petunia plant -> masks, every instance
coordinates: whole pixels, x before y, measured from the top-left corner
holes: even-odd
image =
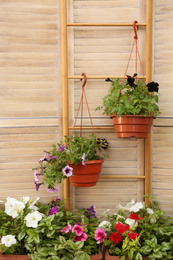
[[[56,145],[52,144],[52,150],[48,151],[44,151],[44,155],[39,161],[39,166],[34,169],[34,181],[36,190],[38,191],[40,186],[41,185],[46,183],[48,187],[47,190],[50,194],[56,191],[55,184],[57,183],[61,183],[63,179],[67,178],[73,175],[73,168],[69,165],[72,164],[78,165],[77,164],[82,161],[82,165],[85,166],[87,161],[100,159],[98,152],[107,149],[109,142],[105,139],[96,138],[94,134],[90,134],[89,138],[87,138],[80,136],[76,133],[74,133],[71,138],[69,136],[65,136],[65,143],[61,142]]]
[[[135,84],[135,78],[136,74],[132,77],[127,75],[127,81],[121,83],[120,79],[110,80],[112,79],[107,79],[107,81],[111,81],[111,86],[109,92],[103,99],[103,106],[96,107],[96,111],[102,109],[104,110],[103,114],[106,114],[112,116],[115,114],[119,117],[122,115],[140,115],[145,117],[150,116],[156,117],[160,113],[158,105],[157,106],[158,100],[158,96],[159,84],[153,81],[147,84],[142,80],[138,80]]]

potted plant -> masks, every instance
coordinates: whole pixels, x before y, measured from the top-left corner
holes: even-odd
[[[120,82],[120,79],[113,80],[107,79],[107,81],[111,81],[111,87],[108,94],[103,99],[103,106],[96,107],[96,110],[103,108],[104,110],[103,114],[110,115],[113,120],[114,127],[117,133],[117,137],[129,137],[144,138],[148,137],[151,127],[153,123],[153,119],[159,114],[159,108],[157,104],[158,100],[158,88],[159,84],[155,82],[151,82],[146,85],[143,80],[138,80],[135,84],[135,77],[138,75],[135,73],[133,77],[127,75],[127,81],[123,82]]]
[[[37,191],[41,184],[47,183],[48,187],[47,192],[56,192],[55,185],[57,183],[61,183],[62,179],[69,178],[73,186],[78,186],[83,187],[94,186],[98,180],[101,171],[103,160],[99,154],[102,149],[107,149],[108,143],[106,139],[98,139],[92,134],[87,138],[80,136],[75,132],[70,139],[67,135],[65,138],[65,144],[62,142],[58,143],[58,145],[52,145],[53,149],[50,151],[44,151],[45,153],[43,157],[39,161],[39,166],[35,169],[34,173],[35,179],[34,183]],[[39,182],[41,176],[42,178],[42,182]]]

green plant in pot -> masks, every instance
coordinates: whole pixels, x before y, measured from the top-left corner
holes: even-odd
[[[107,114],[113,118],[113,123],[118,137],[129,137],[144,138],[148,137],[149,132],[153,123],[153,119],[159,114],[158,99],[158,89],[159,84],[155,82],[151,82],[146,85],[143,80],[138,80],[135,84],[135,77],[138,75],[136,74],[132,77],[127,75],[127,81],[121,82],[120,79],[113,80],[107,79],[107,81],[111,81],[111,86],[108,94],[103,99],[103,106],[96,107],[96,110],[104,109],[103,114]]]
[[[108,143],[106,139],[96,139],[95,134],[90,134],[89,138],[84,137],[74,133],[71,138],[67,136],[65,138],[65,144],[62,142],[58,143],[58,145],[52,145],[52,150],[48,151],[44,151],[45,153],[43,157],[39,161],[39,166],[34,169],[35,183],[36,190],[38,190],[41,185],[46,183],[48,185],[47,192],[56,192],[55,183],[61,183],[62,179],[69,178],[73,186],[94,186],[98,180],[102,165],[103,159],[100,155],[101,150],[107,149]],[[92,171],[88,174],[88,167],[90,167]],[[96,167],[96,172],[93,171]],[[42,182],[39,180],[42,179]],[[92,178],[90,181],[90,177]]]

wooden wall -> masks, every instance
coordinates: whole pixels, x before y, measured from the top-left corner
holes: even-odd
[[[4,199],[8,196],[12,196],[19,197],[27,195],[34,197],[40,196],[42,201],[47,201],[54,196],[47,193],[45,187],[40,187],[38,194],[35,190],[34,180],[32,168],[36,167],[38,159],[42,157],[44,149],[49,149],[52,143],[58,142],[59,134],[59,105],[60,105],[58,88],[61,82],[60,66],[59,25],[59,0],[0,0],[0,91],[1,95],[0,112],[0,199]],[[61,195],[61,190],[56,195]]]
[[[0,154],[0,199],[4,199],[8,196],[20,197],[24,195],[35,196],[40,196],[42,201],[47,202],[51,198],[59,196],[63,199],[63,185],[60,185],[57,193],[52,195],[48,194],[45,187],[41,187],[38,194],[35,190],[33,182],[33,173],[31,169],[35,167],[44,149],[49,149],[52,143],[55,143],[62,138],[61,74],[60,21],[60,0],[0,0],[0,67],[1,112],[0,123]],[[169,0],[153,0],[153,79],[160,84],[160,101],[161,115],[155,121],[152,133],[152,193],[157,196],[160,204],[167,214],[173,215],[171,207],[173,191],[172,186],[173,129],[172,76],[173,65],[172,60],[173,52],[172,45],[173,3]],[[134,35],[133,28],[120,27],[112,28],[93,28],[68,28],[68,49],[69,75],[80,75],[83,71],[88,75],[124,75],[125,70],[131,49]],[[146,1],[140,0],[123,0],[119,1],[107,0],[67,0],[68,10],[68,22],[132,22],[136,20],[141,23],[146,21]],[[94,204],[98,213],[108,208],[113,212],[118,203],[126,204],[130,199],[142,200],[144,192],[144,180],[104,180],[100,179],[96,187],[86,188],[77,188],[71,187],[71,209],[81,206],[88,207]],[[110,143],[110,147],[108,151],[109,158],[105,159],[101,175],[144,175],[144,141],[135,139],[125,140],[118,139],[113,130],[105,131],[96,131],[98,137],[107,138]],[[110,85],[103,80],[88,80],[86,87],[86,92],[94,125],[99,126],[112,126],[111,119],[103,115],[101,111],[95,111],[96,107],[101,104],[102,97],[107,93]],[[81,93],[81,80],[69,80],[69,99],[70,127],[73,124]],[[139,38],[138,44],[143,66],[145,71],[145,28],[141,28],[138,32]],[[134,73],[135,56],[133,53],[128,73],[130,75]],[[85,110],[83,124],[88,125],[90,124],[87,112]],[[89,135],[88,131],[84,131],[83,135]],[[137,72],[141,75],[140,67]]]
[[[154,1],[154,21],[153,44],[153,77],[155,81],[159,82],[160,86],[160,100],[159,105],[161,110],[161,114],[157,120],[155,120],[155,125],[153,129],[153,174],[152,178],[153,190],[153,194],[156,195],[162,207],[166,212],[168,214],[173,216],[172,198],[173,196],[173,179],[172,175],[173,171],[173,101],[173,86],[172,82],[173,70],[173,45],[172,41],[173,37],[173,2],[168,0],[164,1],[160,0]]]

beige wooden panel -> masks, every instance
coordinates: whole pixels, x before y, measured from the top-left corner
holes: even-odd
[[[32,169],[38,166],[38,161],[43,155],[43,150],[50,150],[53,143],[57,143],[59,139],[59,114],[61,110],[61,102],[60,89],[61,81],[59,23],[60,25],[59,0],[8,0],[6,1],[0,0],[0,64],[1,68],[0,73],[0,93],[1,97],[0,112],[0,197],[3,201],[8,196],[13,196],[17,198],[24,196],[40,197],[41,201],[45,203],[58,196],[63,197],[63,185],[58,186],[59,191],[55,194],[48,194],[45,186],[41,186],[39,192],[35,192],[34,178]]]
[[[173,31],[172,27],[173,17],[173,2],[168,0],[164,1],[158,0],[154,2],[154,49],[153,47],[154,55],[154,67],[153,72],[154,80],[158,82],[160,86],[160,100],[159,107],[160,105],[161,114],[158,119],[155,120],[155,126],[153,129],[153,169],[152,167],[153,175],[152,183],[153,189],[153,195],[157,196],[159,202],[162,209],[169,215],[173,216],[172,203],[173,190],[172,186],[173,182],[172,175],[173,165],[172,161],[173,155],[173,107],[172,98],[173,94],[172,81],[172,74],[173,68],[172,57],[173,53],[172,36]]]

